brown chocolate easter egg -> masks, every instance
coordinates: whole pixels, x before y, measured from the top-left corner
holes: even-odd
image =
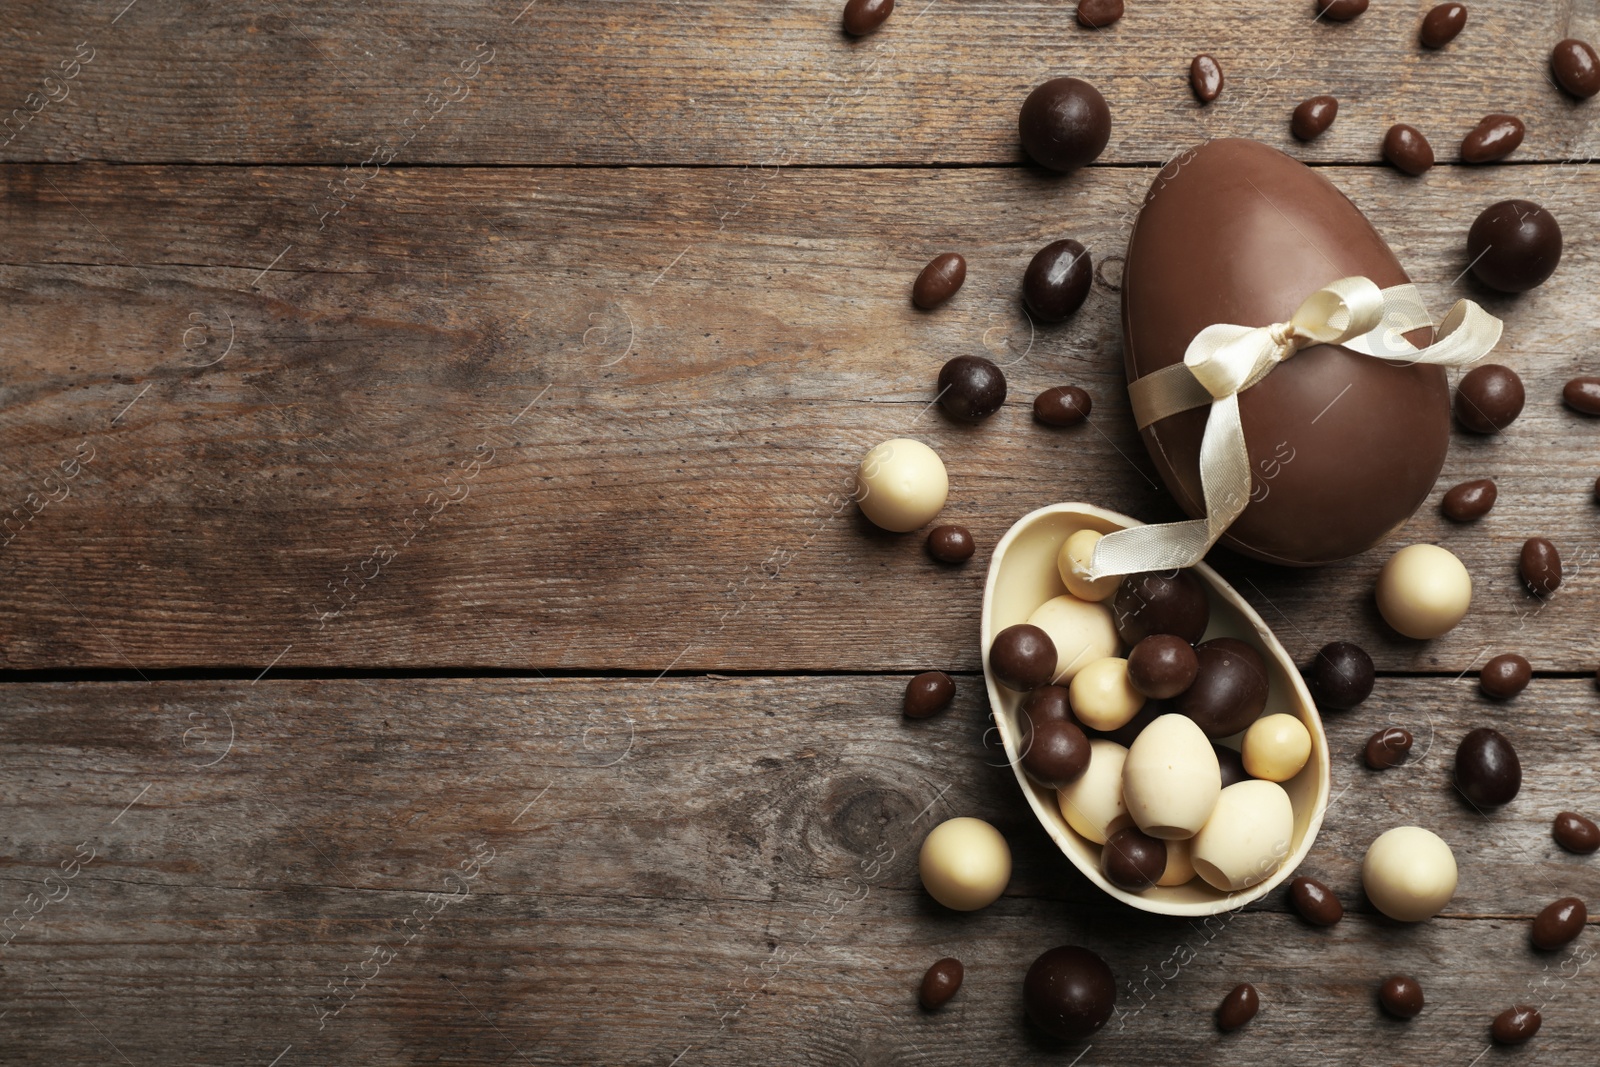
[[[1287,321],[1306,297],[1336,279],[1363,274],[1383,289],[1410,281],[1392,252],[1359,209],[1324,176],[1275,149],[1248,139],[1210,141],[1177,157],[1160,171],[1147,196],[1130,239],[1122,291],[1126,370],[1130,381],[1182,360],[1190,340],[1216,322],[1256,327]],[[1289,565],[1310,565],[1342,559],[1373,547],[1404,523],[1425,500],[1441,469],[1450,439],[1450,399],[1445,370],[1437,366],[1394,364],[1329,344],[1304,348],[1238,397],[1253,477],[1252,499],[1222,542],[1252,557]],[[1192,518],[1206,514],[1197,460],[1210,407],[1198,407],[1160,420],[1143,430],[1145,444],[1168,489]],[[1430,329],[1405,334],[1414,346],[1431,343]]]

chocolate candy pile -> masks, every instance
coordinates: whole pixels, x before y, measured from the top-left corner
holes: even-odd
[[[1062,543],[1055,563],[1068,592],[1043,603],[1028,619],[996,634],[987,653],[990,670],[1003,685],[1025,693],[1018,719],[1022,768],[1035,782],[1055,790],[1062,817],[1083,839],[1101,846],[1101,871],[1110,883],[1130,892],[1181,885],[1197,877],[1220,892],[1237,892],[1270,877],[1287,854],[1294,829],[1292,804],[1282,785],[1305,769],[1313,748],[1309,729],[1293,714],[1263,714],[1271,689],[1266,663],[1255,646],[1229,636],[1203,640],[1212,613],[1206,589],[1195,573],[1185,570],[1092,580],[1086,570],[1100,533],[1080,529]],[[1219,740],[1240,737],[1231,755],[1226,786]]]

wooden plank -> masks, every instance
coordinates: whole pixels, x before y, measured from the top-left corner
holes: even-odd
[[[0,171],[8,236],[0,340],[7,367],[0,435],[9,542],[0,552],[13,609],[0,617],[0,663],[7,667],[308,666],[814,670],[976,669],[977,616],[987,550],[1019,515],[1059,499],[1089,500],[1155,522],[1177,516],[1133,433],[1122,389],[1117,293],[1103,282],[1069,324],[1032,331],[1015,295],[1026,259],[1044,242],[1071,233],[1092,247],[1110,284],[1149,170],[1099,170],[1067,188],[1019,170],[784,172],[725,189],[699,171],[421,170],[385,173],[322,231],[309,209],[330,172],[292,169],[17,167]],[[1498,358],[1522,372],[1531,398],[1521,421],[1498,439],[1459,434],[1437,492],[1466,477],[1497,477],[1501,503],[1476,526],[1449,526],[1429,503],[1395,541],[1438,540],[1460,554],[1478,580],[1474,612],[1454,634],[1424,645],[1388,635],[1369,600],[1383,551],[1308,573],[1219,560],[1302,659],[1330,638],[1359,640],[1386,669],[1459,672],[1513,647],[1546,671],[1593,670],[1593,439],[1600,426],[1561,407],[1560,384],[1592,366],[1595,170],[1438,168],[1419,183],[1379,169],[1328,171],[1389,236],[1434,308],[1471,295],[1508,323]],[[954,483],[945,518],[973,529],[980,555],[959,570],[931,564],[917,539],[873,531],[847,500],[859,455],[879,440],[911,433],[943,453]],[[1491,295],[1463,280],[1465,229],[1477,206],[1513,194],[1543,200],[1567,227],[1567,259],[1547,286],[1518,298]],[[981,351],[1008,365],[1013,402],[982,427],[957,426],[928,406],[942,361]],[[909,281],[931,253],[960,247],[972,263],[965,291],[934,315],[909,307]],[[1524,594],[1513,572],[1521,540],[1548,535],[1567,556],[1568,584],[1546,605]],[[1033,425],[1027,403],[1041,389],[1072,380],[1089,388],[1097,406],[1090,426],[1062,433]]]
[[[1597,708],[1586,682],[1541,679],[1514,705],[1488,706],[1464,682],[1384,678],[1372,703],[1328,721],[1338,796],[1306,867],[1344,896],[1347,920],[1323,931],[1287,915],[1280,895],[1210,925],[1153,918],[1110,903],[1072,869],[1028,816],[1012,777],[982,746],[985,715],[970,677],[948,715],[910,724],[896,713],[901,677],[775,678],[191,682],[6,686],[0,723],[1,899],[29,913],[0,951],[0,1018],[13,1062],[147,1062],[270,1063],[425,1061],[583,1063],[1061,1062],[1063,1050],[1026,1029],[1019,1015],[1020,974],[1044,945],[1081,942],[1104,954],[1119,979],[1121,1010],[1082,1063],[1230,1063],[1268,1048],[1287,1062],[1469,1062],[1485,1048],[1487,1020],[1512,1001],[1545,1004],[1546,1028],[1529,1051],[1551,1062],[1580,1062],[1598,1035],[1591,933],[1561,954],[1527,948],[1528,916],[1557,895],[1596,896],[1595,862],[1559,852],[1547,835],[1553,811],[1597,804],[1587,770]],[[1381,829],[1411,821],[1438,830],[1457,850],[1462,886],[1444,918],[1402,929],[1375,916],[1359,894],[1359,855]],[[927,901],[915,876],[915,852],[933,823],[960,813],[991,819],[1011,841],[1016,873],[1006,897],[982,913],[955,915]],[[1454,799],[1446,782],[1450,749],[1467,727],[1495,724],[1516,742],[1526,771],[1521,796],[1487,818]],[[1370,730],[1396,720],[1418,732],[1417,761],[1382,775],[1355,767],[1353,754]],[[912,1003],[921,969],[945,953],[967,962],[967,985],[945,1013],[924,1017]],[[1430,1010],[1407,1026],[1383,1019],[1371,1001],[1377,982],[1397,970],[1418,976]],[[1247,1032],[1219,1037],[1208,1013],[1239,980],[1256,982],[1267,1007]]]
[[[3,53],[10,118],[0,159],[150,162],[443,163],[1009,163],[1021,160],[1014,126],[1021,101],[1034,84],[1061,74],[1088,76],[1105,94],[1116,120],[1107,163],[1155,162],[1210,136],[1252,136],[1289,147],[1289,112],[1307,96],[1332,92],[1343,102],[1336,126],[1303,156],[1316,160],[1376,161],[1383,131],[1396,120],[1421,126],[1442,158],[1454,158],[1460,138],[1487,112],[1516,112],[1530,125],[1521,159],[1590,159],[1600,145],[1590,105],[1571,102],[1548,79],[1548,49],[1562,37],[1600,37],[1600,16],[1583,6],[1514,0],[1476,7],[1463,35],[1440,53],[1418,47],[1420,4],[1380,4],[1350,24],[1317,23],[1310,2],[1239,5],[1220,0],[1136,4],[1116,26],[1095,33],[1076,26],[1070,3],[907,2],[876,36],[854,41],[839,32],[840,0],[785,4],[650,0],[622,8],[564,0],[490,4],[448,0],[427,5],[293,2],[222,8],[201,2],[99,4],[81,0],[27,0],[12,6]],[[1186,84],[1190,58],[1201,51],[1217,56],[1228,77],[1223,97],[1201,109]]]

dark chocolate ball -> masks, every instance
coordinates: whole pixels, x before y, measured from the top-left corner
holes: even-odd
[[[1148,572],[1127,576],[1119,586],[1112,603],[1115,626],[1123,642],[1131,646],[1154,634],[1172,634],[1192,643],[1200,641],[1209,622],[1210,605],[1204,586],[1190,570],[1176,570],[1168,572]]]
[[[1047,951],[1036,959],[1025,975],[1023,996],[1026,1015],[1039,1028],[1052,1036],[1068,1041],[1078,1041],[1098,1031],[1109,1018],[1115,1006],[1116,982],[1111,970],[1097,954],[1078,946],[1061,946]]]
[[[1485,434],[1495,433],[1510,425],[1520,413],[1525,403],[1525,390],[1519,376],[1509,368],[1499,364],[1484,364],[1468,372],[1459,382],[1454,407],[1456,417],[1463,427],[1474,432]]]
[[[1091,257],[1083,245],[1073,239],[1064,239],[1049,244],[1036,253],[1026,270],[1023,281],[1023,301],[1035,315],[1048,322],[1059,322],[1071,315],[1084,303],[1091,285],[1093,273]]]
[[[1518,794],[1522,777],[1519,758],[1509,741],[1497,731],[1490,728],[1480,728],[1467,733],[1458,747],[1455,760],[1455,784],[1464,796],[1476,806],[1498,806],[1507,803]]]
[[[1201,643],[1196,649],[1199,667],[1195,681],[1174,703],[1176,711],[1193,719],[1209,739],[1214,740],[1234,734],[1247,728],[1260,716],[1268,698],[1269,682],[1264,661],[1253,647],[1237,639],[1223,637]]]
[[[1183,638],[1169,634],[1154,634],[1138,642],[1129,653],[1127,669],[1129,683],[1137,691],[1148,698],[1167,699],[1178,696],[1192,684],[1198,671],[1198,660],[1192,646]]]
[[[953,680],[943,671],[928,671],[915,676],[908,682],[903,701],[903,712],[909,718],[920,719],[929,717],[945,709],[953,700],[956,692]]]
[[[1051,788],[1060,788],[1080,779],[1089,766],[1091,751],[1089,741],[1081,728],[1073,722],[1056,719],[1041,722],[1031,728],[1027,746],[1021,759],[1024,770],[1036,781]]]
[[[1375,682],[1375,666],[1370,656],[1360,647],[1350,642],[1338,641],[1326,645],[1317,653],[1310,670],[1310,688],[1318,706],[1332,710],[1347,710],[1358,705],[1370,695]]]
[[[930,533],[927,540],[928,552],[937,560],[948,563],[963,563],[974,554],[975,544],[971,534],[965,527],[953,524],[945,524],[935,527]]]
[[[1091,85],[1079,79],[1063,77],[1050,80],[1035,88],[1026,99],[1019,114],[1019,134],[1024,149],[1036,162],[1052,170],[1070,172],[1088,164],[1098,157],[1108,143],[1111,125],[1109,109],[1102,95]]]
[[[1562,253],[1562,233],[1553,215],[1538,205],[1527,200],[1511,199],[1492,204],[1479,215],[1469,230],[1467,248],[1472,273],[1485,285],[1504,292],[1522,292],[1536,287],[1548,279],[1556,269]]]
[[[1392,1016],[1403,1019],[1413,1018],[1423,1010],[1425,1000],[1421,986],[1414,978],[1404,975],[1395,975],[1386,979],[1380,988],[1379,996],[1383,1008]]]
[[[1017,624],[1002,630],[994,639],[989,650],[989,666],[998,680],[1011,689],[1025,691],[1045,685],[1051,681],[1056,671],[1057,651],[1050,636],[1042,629],[1030,624]]]
[[[1070,691],[1067,686],[1046,685],[1028,692],[1021,702],[1020,710],[1034,729],[1046,722],[1058,720],[1080,725],[1071,709],[1070,700]]]
[[[940,404],[947,414],[962,421],[977,422],[989,417],[1003,405],[1007,394],[1006,378],[999,367],[991,361],[981,356],[965,355],[950,359],[942,368],[938,379]]]
[[[1101,864],[1102,872],[1113,885],[1131,892],[1141,892],[1155,885],[1165,870],[1167,859],[1167,842],[1147,835],[1135,827],[1128,827],[1115,832],[1102,847]]]
[[[1252,779],[1243,763],[1242,755],[1238,750],[1213,743],[1213,748],[1218,758],[1222,788],[1234,784]]]

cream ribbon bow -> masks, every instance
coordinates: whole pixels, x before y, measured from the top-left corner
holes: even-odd
[[[1219,323],[1203,329],[1189,344],[1183,361],[1135,380],[1128,388],[1140,429],[1180,411],[1211,405],[1198,461],[1207,516],[1203,519],[1133,528],[1105,535],[1097,544],[1088,569],[1091,578],[1187,567],[1199,562],[1248,505],[1252,488],[1252,477],[1237,397],[1302,348],[1320,344],[1337,344],[1363,355],[1412,363],[1463,366],[1476,361],[1493,349],[1501,336],[1502,323],[1470,300],[1459,301],[1439,326],[1434,344],[1417,350],[1402,334],[1434,324],[1416,289],[1410,283],[1382,290],[1365,276],[1341,278],[1307,297],[1289,321],[1257,328]]]

